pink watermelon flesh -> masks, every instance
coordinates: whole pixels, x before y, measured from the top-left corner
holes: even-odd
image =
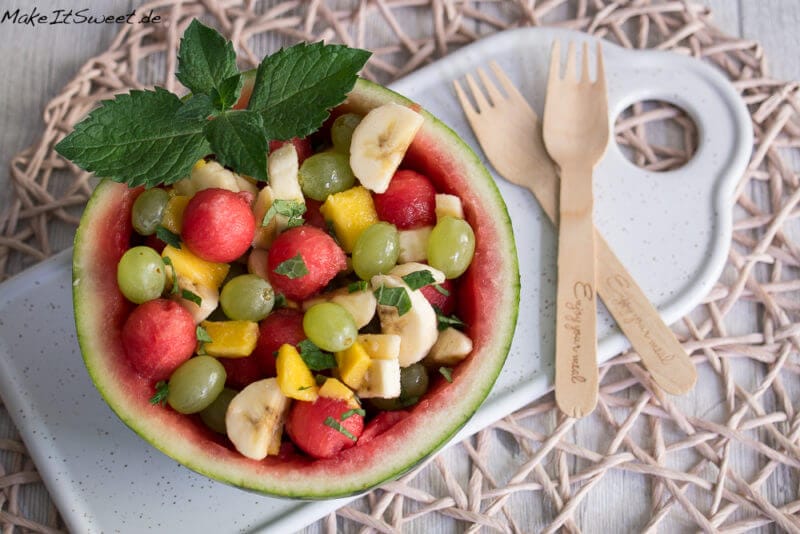
[[[120,339],[120,329],[131,307],[116,285],[116,263],[130,245],[131,229],[129,212],[138,191],[109,181],[100,182],[87,206],[75,242],[73,268],[73,290],[77,332],[86,366],[99,391],[119,417],[152,445],[193,470],[241,488],[277,496],[310,499],[330,498],[360,493],[402,474],[442,446],[468,420],[489,392],[505,360],[515,328],[519,293],[519,277],[515,245],[507,212],[496,186],[473,152],[448,128],[424,111],[426,121],[409,150],[402,166],[428,175],[439,192],[457,194],[462,200],[466,217],[476,233],[476,249],[473,264],[461,280],[459,292],[459,312],[475,345],[472,354],[453,371],[453,383],[437,378],[423,400],[410,410],[410,415],[364,445],[348,449],[332,459],[316,460],[291,452],[256,462],[240,455],[225,438],[207,429],[197,417],[189,417],[150,403],[154,385],[137,374],[128,363]],[[336,112],[355,111],[361,113],[391,100],[410,105],[408,100],[380,86],[360,79],[347,101]]]

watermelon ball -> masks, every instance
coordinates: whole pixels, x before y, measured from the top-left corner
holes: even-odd
[[[326,286],[338,273],[346,268],[346,255],[329,234],[319,228],[303,225],[290,229],[280,234],[274,241],[268,252],[267,264],[269,280],[276,292],[281,293],[286,297],[293,300],[305,300]]]
[[[285,426],[288,436],[296,446],[316,459],[331,458],[343,450],[354,446],[364,430],[364,421],[362,416],[354,412],[345,401],[320,396],[315,402],[301,401],[293,402]]]
[[[303,326],[303,313],[297,310],[289,308],[280,308],[273,311],[259,323],[259,335],[256,346],[250,357],[256,360],[265,378],[276,376],[276,354],[280,346],[284,344],[297,345],[306,338]]]
[[[443,314],[449,316],[455,311],[456,299],[456,291],[455,284],[452,279],[446,279],[443,283],[437,284],[438,288],[433,285],[423,286],[420,290],[422,294],[429,302],[433,306],[439,310]]]
[[[228,190],[216,188],[210,188],[197,192],[187,204],[183,218],[181,236],[187,247],[197,256],[207,261],[219,263],[232,262],[244,254],[249,248],[254,238],[256,229],[254,216],[250,206],[246,199],[240,195]]]
[[[411,170],[400,170],[395,173],[391,180],[387,189],[384,193],[374,195],[374,203],[379,219],[393,224],[400,230],[404,230],[429,226],[436,224],[435,204],[435,188],[428,178],[423,175]]]
[[[225,384],[226,386],[240,390],[252,383],[266,377],[258,360],[251,355],[250,356],[238,358],[218,358],[224,368],[226,373],[226,379]]]
[[[192,316],[188,310],[176,302],[165,299],[154,299],[141,304],[133,310],[123,326],[121,340],[129,361],[140,374],[155,381],[168,379],[174,370],[193,355],[196,347],[196,328]]]

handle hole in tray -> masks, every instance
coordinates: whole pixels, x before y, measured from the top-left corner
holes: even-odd
[[[633,104],[624,109],[615,120],[614,128],[615,140],[624,156],[638,167],[650,171],[662,172],[678,169],[690,161],[697,149],[697,126],[688,113],[671,103],[659,100],[645,100]]]

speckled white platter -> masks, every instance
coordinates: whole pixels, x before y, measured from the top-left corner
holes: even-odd
[[[306,503],[266,498],[232,488],[197,475],[150,447],[116,418],[97,393],[85,371],[75,337],[71,303],[70,250],[0,285],[0,392],[71,532],[229,532],[268,529],[276,533],[296,530],[344,504],[346,500]],[[668,53],[631,52],[606,44],[605,49],[611,120],[631,103],[646,99],[667,100],[685,109],[698,125],[700,147],[691,162],[676,172],[649,173],[630,165],[613,143],[595,175],[597,226],[669,323],[688,312],[710,288],[722,269],[730,240],[733,187],[748,161],[752,140],[748,113],[732,87],[716,71],[697,61]],[[511,214],[519,252],[522,285],[521,304],[516,336],[505,367],[489,398],[456,439],[465,437],[547,392],[552,381],[556,244],[553,229],[529,192],[497,179]],[[393,88],[415,100],[443,120],[476,149],[477,144],[454,98],[450,82],[494,58],[509,74],[537,111],[542,111],[550,45],[553,38],[584,40],[586,35],[554,29],[519,29],[496,35],[458,51],[394,84]],[[627,346],[605,310],[601,310],[599,353],[604,361]]]

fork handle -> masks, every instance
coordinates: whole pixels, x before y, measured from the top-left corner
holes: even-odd
[[[556,313],[556,376],[555,381],[556,401],[562,412],[573,417],[582,417],[592,412],[597,402],[598,390],[596,307],[595,233],[593,224],[592,168],[562,168],[559,220],[557,306]]]

